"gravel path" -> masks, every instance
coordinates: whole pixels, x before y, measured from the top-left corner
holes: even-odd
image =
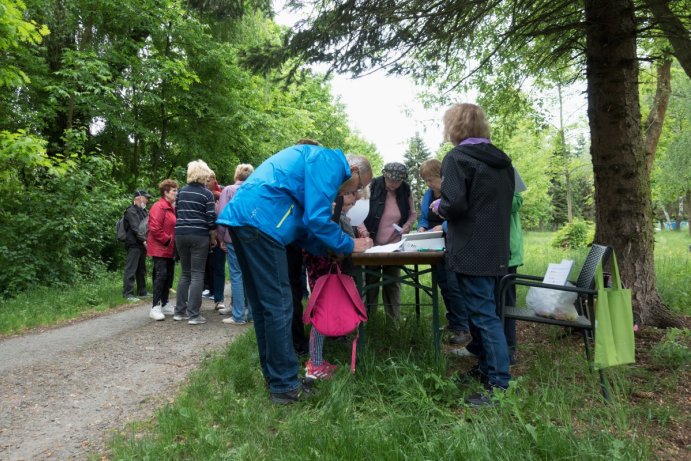
[[[202,311],[209,321],[206,325],[192,326],[184,322],[175,322],[168,316],[165,321],[156,322],[148,318],[149,304],[140,304],[125,310],[39,333],[29,334],[0,341],[0,460],[47,460],[86,459],[89,453],[101,451],[114,430],[121,429],[130,421],[146,419],[160,406],[174,397],[177,389],[191,370],[196,368],[206,353],[220,350],[249,327],[228,326],[220,322],[223,317],[214,313],[211,301],[204,301]]]

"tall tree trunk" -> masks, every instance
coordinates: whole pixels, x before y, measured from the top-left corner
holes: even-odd
[[[623,283],[632,290],[635,319],[642,324],[667,326],[675,324],[675,318],[660,300],[655,284],[653,215],[650,184],[646,167],[641,132],[634,9],[633,0],[585,0],[588,112],[591,133],[591,152],[594,170],[596,214],[596,241],[613,247],[619,258]]]
[[[53,74],[62,69],[62,59],[65,49],[75,49],[75,40],[71,25],[70,14],[63,2],[54,1],[49,8],[50,12],[46,23],[52,32],[43,40],[46,52],[46,60],[50,73]],[[64,153],[64,144],[63,137],[66,130],[72,122],[69,106],[56,108],[53,123],[45,127],[44,134],[48,141],[47,151],[48,155],[53,156]]]
[[[657,69],[657,77],[656,92],[650,112],[645,123],[646,133],[645,145],[646,165],[649,176],[652,169],[656,153],[656,149],[659,141],[671,92],[671,58],[665,56]]]
[[[691,40],[689,36],[689,32],[682,22],[670,9],[668,5],[669,0],[646,0],[646,4],[653,14],[653,16],[665,35],[672,45],[675,56],[680,63],[686,74],[691,78]]]

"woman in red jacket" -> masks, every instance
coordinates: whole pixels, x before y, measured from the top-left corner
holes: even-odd
[[[174,205],[178,189],[177,181],[167,179],[158,184],[161,198],[150,208],[147,242],[147,255],[153,257],[153,302],[149,317],[155,320],[164,320],[166,315],[174,315],[174,309],[168,302],[169,293],[174,277],[174,250],[176,217]]]

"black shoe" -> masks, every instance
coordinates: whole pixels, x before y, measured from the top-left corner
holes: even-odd
[[[457,331],[451,330],[451,335],[448,340],[449,344],[460,346],[465,346],[472,341],[472,337],[468,331]]]
[[[507,390],[500,386],[495,386],[489,384],[485,386],[485,391],[480,393],[476,393],[469,396],[465,399],[466,403],[473,407],[485,407],[497,405],[498,402],[493,396],[495,392],[504,392]]]
[[[479,365],[475,365],[463,374],[458,377],[459,382],[464,383],[476,381],[481,383],[484,387],[489,385],[489,377],[480,370]]]
[[[304,379],[296,389],[282,393],[271,393],[270,399],[273,404],[284,405],[292,404],[304,399],[311,397],[317,394],[317,391],[315,387]]]

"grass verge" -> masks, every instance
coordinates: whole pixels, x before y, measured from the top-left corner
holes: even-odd
[[[684,385],[689,379],[688,335],[675,334],[675,347],[647,348],[639,352],[639,364],[607,370],[614,396],[608,404],[599,395],[597,375],[588,371],[579,337],[560,339],[561,329],[534,325],[520,330],[519,365],[513,368],[514,382],[498,407],[478,410],[463,405],[463,396],[480,389],[477,383],[459,381],[458,377],[473,364],[472,360],[433,356],[429,318],[423,318],[419,324],[412,313],[397,327],[376,315],[368,324],[367,350],[355,376],[348,373],[349,344],[327,341],[326,358],[342,365],[333,380],[319,383],[319,396],[289,407],[271,405],[259,369],[254,335],[250,332],[233,343],[224,353],[208,359],[175,401],[161,409],[151,421],[136,423],[115,438],[104,458],[115,460],[143,459],[240,460],[273,459],[282,460],[442,460],[475,459],[479,460],[552,459],[607,460],[681,459],[688,454],[688,436],[679,438],[678,429],[687,434],[690,425],[682,402],[689,397]],[[670,366],[664,354],[672,354],[678,359]],[[666,398],[682,390],[679,400]],[[667,340],[657,336],[659,345]]]
[[[114,273],[103,273],[91,280],[78,283],[68,287],[39,287],[23,293],[12,299],[0,300],[0,335],[7,335],[21,332],[33,328],[52,325],[83,316],[112,309],[124,303],[122,296],[122,276]]]

